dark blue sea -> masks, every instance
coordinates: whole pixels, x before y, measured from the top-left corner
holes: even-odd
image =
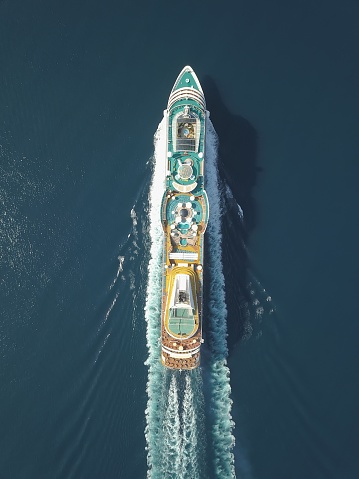
[[[359,125],[358,2],[354,0],[235,0],[190,2],[140,1],[0,0],[0,479],[358,479],[359,382],[358,377],[359,351],[358,291],[359,281]],[[210,115],[207,140],[207,183],[211,218],[206,237],[205,339],[201,368],[192,372],[165,371],[159,363],[159,333],[160,235],[156,213],[161,185],[158,163],[165,148],[162,118],[174,80],[185,65],[192,65],[203,87]]]

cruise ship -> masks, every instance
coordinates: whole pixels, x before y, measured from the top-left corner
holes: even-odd
[[[187,370],[197,368],[200,362],[200,349],[203,342],[202,334],[203,314],[203,282],[204,236],[208,220],[209,207],[205,186],[205,143],[207,110],[203,91],[196,75],[190,66],[186,66],[179,75],[171,92],[164,115],[166,122],[167,137],[164,179],[164,192],[161,205],[161,220],[163,228],[163,265],[161,319],[161,361],[164,366],[173,369]]]

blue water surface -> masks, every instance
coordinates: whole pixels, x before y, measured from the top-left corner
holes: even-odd
[[[0,2],[0,382],[0,477],[6,479],[145,478],[148,470],[145,434],[148,374],[145,312],[150,245],[148,197],[153,169],[153,138],[177,75],[186,63],[194,68],[202,84],[219,142],[220,187],[218,193],[223,210],[222,243],[217,253],[223,260],[226,294],[230,379],[232,387],[236,477],[252,479],[356,479],[359,474],[359,460],[356,452],[358,387],[357,370],[358,204],[358,153],[359,69],[357,59],[359,5],[354,0],[244,1],[169,2],[4,0]],[[208,401],[203,408],[206,445],[197,448],[203,459],[200,477],[227,479],[213,468],[217,431],[209,432],[219,412]],[[209,340],[203,364],[211,364],[213,349]],[[204,373],[203,400],[213,397]]]

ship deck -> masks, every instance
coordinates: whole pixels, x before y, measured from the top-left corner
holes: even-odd
[[[203,237],[208,221],[208,201],[204,186],[204,162],[206,107],[204,95],[197,77],[192,68],[187,66],[180,73],[171,92],[165,113],[167,121],[167,153],[165,179],[165,190],[162,201],[160,214],[164,232],[163,243],[163,267],[161,321],[162,361],[163,366],[174,369],[193,369],[199,365],[200,349],[202,340]]]

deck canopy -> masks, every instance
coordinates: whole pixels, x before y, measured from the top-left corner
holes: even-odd
[[[175,114],[172,121],[172,130],[174,151],[185,151],[189,152],[191,151],[196,152],[199,146],[200,126],[200,120],[197,114],[192,111],[189,106],[184,106],[183,110]]]

